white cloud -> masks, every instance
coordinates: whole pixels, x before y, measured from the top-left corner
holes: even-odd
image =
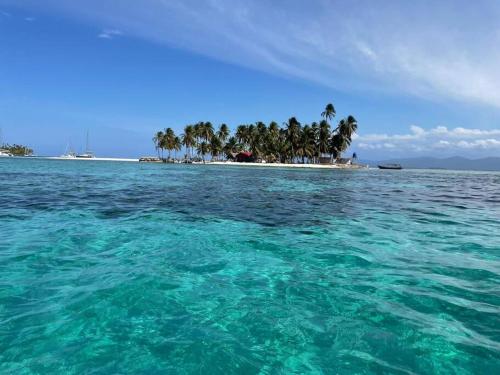
[[[481,140],[470,141],[472,142],[467,141],[463,141],[463,140],[456,143],[456,146],[461,148],[472,149],[479,148],[481,149],[500,148],[500,140],[494,139],[479,139]]]
[[[36,18],[34,17],[25,17],[24,20],[28,22],[32,22],[36,20]]]
[[[500,48],[500,28],[497,21],[500,17],[500,3],[495,0],[444,0],[438,1],[424,0],[416,2],[381,0],[375,5],[372,0],[350,2],[319,0],[304,1],[282,0],[271,1],[213,0],[202,2],[195,0],[107,0],[46,0],[43,5],[99,24],[111,24],[128,34],[186,49],[224,61],[272,73],[297,77],[344,90],[364,90],[410,94],[432,99],[453,99],[469,103],[481,103],[500,108]],[[114,36],[104,31],[98,36],[109,39]],[[24,0],[32,6],[40,6],[36,0]]]
[[[100,33],[98,34],[98,38],[107,39],[112,39],[123,34],[120,30],[114,29],[105,29]]]
[[[358,135],[353,142],[353,147],[370,151],[398,151],[402,153],[437,152],[445,152],[448,154],[461,153],[465,151],[470,152],[486,152],[497,154],[500,152],[500,129],[483,130],[479,129],[458,127],[451,129],[441,126],[426,130],[413,124],[410,128],[410,133],[398,135],[376,134]]]
[[[422,128],[415,125],[412,125],[410,128],[410,129],[414,135],[419,136],[421,136],[425,134],[425,130]]]

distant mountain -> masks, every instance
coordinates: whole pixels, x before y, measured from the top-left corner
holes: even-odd
[[[401,164],[403,168],[418,169],[439,169],[462,170],[473,170],[496,171],[500,171],[500,157],[489,157],[477,159],[470,159],[456,156],[456,157],[443,158],[423,157],[399,159],[394,159],[379,161],[361,161],[364,163],[368,164],[372,167],[375,167],[380,164],[396,163]]]

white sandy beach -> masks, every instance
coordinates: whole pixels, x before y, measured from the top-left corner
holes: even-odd
[[[192,164],[197,165],[204,165],[208,166],[213,165],[221,166],[256,167],[283,168],[296,168],[323,169],[367,169],[368,165],[361,165],[353,164],[349,165],[345,164],[298,164],[276,163],[266,163],[244,162],[213,161],[208,161],[204,163],[198,162]],[[139,159],[129,158],[104,158],[100,157],[92,158],[75,158],[53,157],[39,157],[39,158],[55,160],[76,161],[104,161],[127,162],[139,162]],[[153,162],[144,162],[148,164]],[[183,163],[175,163],[179,165]],[[155,162],[158,163],[162,162]]]
[[[213,161],[205,163],[205,165],[222,165],[231,166],[254,167],[264,167],[287,168],[302,168],[325,169],[364,169],[368,167],[364,165],[356,165],[334,164],[296,164],[274,163],[267,163],[237,162]]]
[[[128,162],[139,162],[138,158],[135,159],[131,158],[104,158],[100,157],[90,158],[75,158],[55,157],[40,157],[40,158],[56,160],[78,161],[107,161]]]

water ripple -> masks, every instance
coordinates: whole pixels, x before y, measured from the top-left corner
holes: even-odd
[[[340,373],[496,373],[500,367],[500,174],[494,173],[431,171],[338,171],[163,165],[10,159],[0,161],[1,190],[0,201],[0,373],[103,373]]]

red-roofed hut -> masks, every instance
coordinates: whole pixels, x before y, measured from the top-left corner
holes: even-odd
[[[242,151],[237,154],[235,158],[237,162],[252,162],[255,160],[251,152],[246,151]]]

